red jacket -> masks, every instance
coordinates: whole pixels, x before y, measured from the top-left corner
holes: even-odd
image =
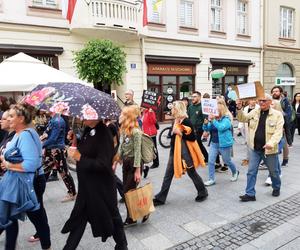
[[[151,111],[148,110],[148,109],[143,112],[143,121],[142,125],[143,131],[144,133],[150,136],[156,136],[157,134],[157,130],[155,126],[156,121],[156,116],[155,112]]]

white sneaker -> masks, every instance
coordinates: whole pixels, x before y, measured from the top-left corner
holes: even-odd
[[[231,182],[234,182],[238,180],[239,172],[240,171],[236,171],[236,173],[232,175],[231,180],[230,178]]]
[[[266,181],[265,182],[266,185],[268,186],[272,185],[272,181],[270,177],[267,177]]]
[[[211,186],[215,184],[215,181],[213,180],[209,180],[205,182],[204,185],[207,186]]]

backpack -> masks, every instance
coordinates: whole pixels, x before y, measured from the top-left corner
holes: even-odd
[[[151,137],[144,133],[142,135],[141,155],[143,163],[147,164],[154,161],[153,160],[156,158],[156,149],[154,145],[153,141]]]

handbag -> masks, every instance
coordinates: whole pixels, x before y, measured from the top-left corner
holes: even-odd
[[[19,140],[19,138],[18,138],[15,144],[15,146],[7,150],[4,155],[5,160],[8,162],[15,164],[23,162],[23,158],[21,153],[20,150],[17,145]]]
[[[127,205],[130,217],[134,220],[136,220],[142,218],[150,213],[155,211],[155,209],[153,203],[153,188],[151,183],[150,183],[138,188],[130,190],[126,193],[125,194],[126,205]]]

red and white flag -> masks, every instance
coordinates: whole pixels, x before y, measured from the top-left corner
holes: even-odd
[[[147,5],[147,0],[143,0],[143,26],[146,26],[148,24],[148,20]]]
[[[62,13],[63,17],[65,17],[69,22],[70,24],[71,22],[74,11],[76,3],[77,0],[62,0]]]

